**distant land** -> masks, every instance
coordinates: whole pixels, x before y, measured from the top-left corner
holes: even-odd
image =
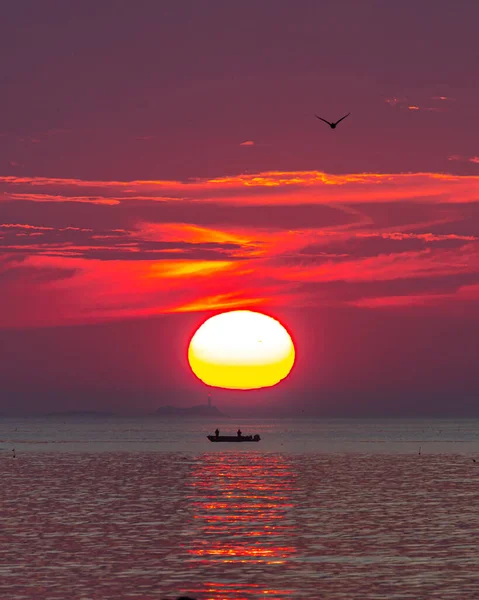
[[[46,414],[47,417],[63,417],[61,418],[70,417],[111,417],[116,416],[115,413],[109,412],[98,411],[78,410],[70,410],[72,411],[52,412]]]
[[[171,417],[229,417],[220,411],[216,406],[208,405],[198,405],[187,407],[177,407],[169,405],[158,407],[158,409],[153,413],[154,416]]]

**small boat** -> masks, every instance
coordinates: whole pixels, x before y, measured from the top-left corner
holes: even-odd
[[[212,442],[259,442],[261,438],[258,434],[254,435],[242,436],[235,435],[237,436],[224,436],[208,435],[207,438]]]

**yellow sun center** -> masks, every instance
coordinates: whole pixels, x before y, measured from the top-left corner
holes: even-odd
[[[291,370],[295,359],[295,349],[290,335],[278,321],[261,313],[243,310],[235,310],[214,316],[202,324],[191,339],[188,351],[189,364],[197,377],[207,385],[232,389],[254,389],[273,386],[285,378]]]

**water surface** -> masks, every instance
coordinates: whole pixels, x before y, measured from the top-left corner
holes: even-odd
[[[1,421],[2,450],[0,454],[2,534],[0,538],[0,598],[57,600],[105,600],[174,598],[184,592],[203,600],[272,598],[383,599],[471,599],[479,596],[479,463],[472,462],[478,434],[475,422],[361,422],[307,423],[239,422],[244,433],[260,433],[264,439],[258,444],[213,444],[198,436],[208,433],[204,423],[153,424],[113,419],[100,422],[88,419],[80,422]],[[16,459],[10,455],[12,442],[16,449]]]

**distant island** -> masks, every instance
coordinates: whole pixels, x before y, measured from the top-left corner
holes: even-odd
[[[171,417],[229,417],[220,411],[216,406],[212,405],[210,396],[208,399],[208,404],[196,405],[188,407],[177,407],[169,405],[159,407],[153,414],[154,416]]]

